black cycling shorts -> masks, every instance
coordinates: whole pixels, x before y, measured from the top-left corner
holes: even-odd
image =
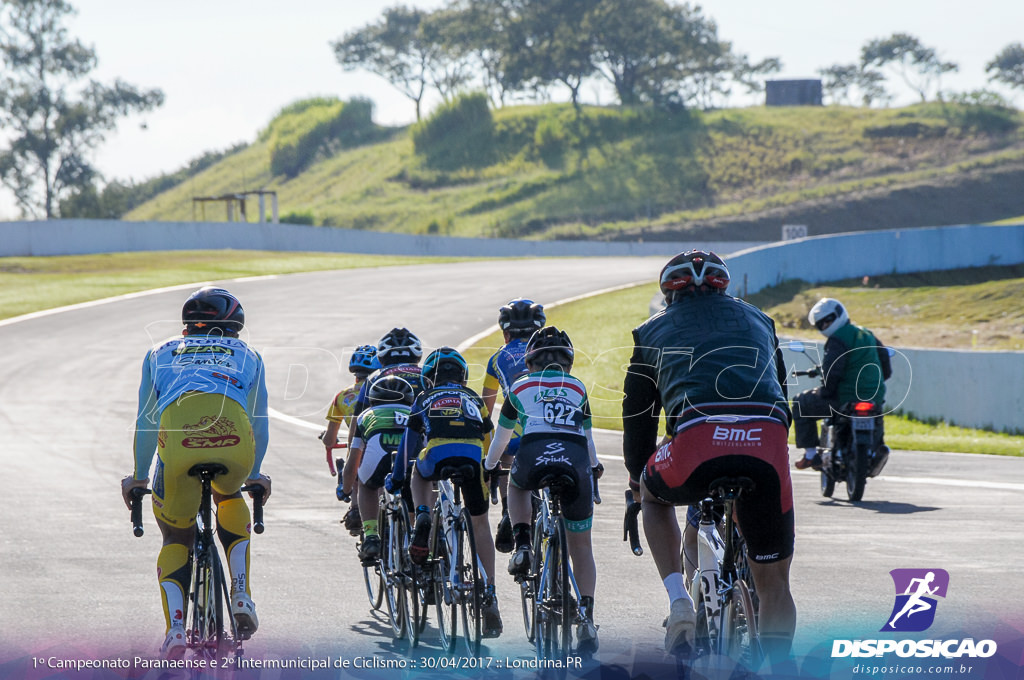
[[[437,461],[430,476],[424,476],[424,479],[437,480],[447,476],[446,471],[466,466],[473,468],[473,478],[462,481],[461,487],[463,505],[469,512],[471,516],[479,516],[487,513],[489,504],[486,492],[487,486],[482,477],[482,465],[480,460],[462,456],[450,456]],[[422,469],[420,471],[422,477]]]
[[[574,479],[575,483],[562,498],[562,514],[568,521],[579,522],[591,518],[593,514],[593,479],[588,448],[577,440],[537,435],[524,437],[513,461],[509,478],[518,488],[532,490],[540,488],[540,483],[545,476],[552,473],[565,473]]]
[[[661,447],[652,455],[644,469],[642,479],[648,490],[660,500],[677,505],[693,505],[708,496],[710,483],[718,478],[744,476],[753,480],[755,489],[743,493],[736,504],[737,520],[747,544],[749,558],[761,564],[785,559],[793,554],[795,537],[792,486],[788,465],[787,427],[773,420],[755,420],[733,423],[699,422],[678,432],[671,442]]]

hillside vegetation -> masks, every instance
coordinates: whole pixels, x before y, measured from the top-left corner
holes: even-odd
[[[781,223],[807,223],[811,234],[865,229],[983,222],[1024,214],[1024,116],[1016,110],[979,104],[924,104],[898,109],[822,107],[732,109],[707,112],[559,105],[508,107],[491,111],[482,95],[470,95],[449,104],[412,128],[382,128],[372,124],[369,102],[316,99],[290,105],[250,144],[131,211],[127,220],[222,220],[227,211],[209,206],[193,214],[192,198],[263,188],[277,191],[283,220],[320,225],[416,233],[527,238],[678,239],[692,238],[777,239]]]

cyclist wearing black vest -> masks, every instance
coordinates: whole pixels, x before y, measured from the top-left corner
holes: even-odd
[[[711,481],[728,475],[752,478],[756,487],[739,498],[735,511],[747,545],[755,587],[760,599],[760,626],[769,657],[788,656],[797,615],[789,587],[789,572],[794,546],[793,504],[787,441],[789,419],[784,368],[773,321],[760,310],[725,293],[730,277],[725,263],[716,254],[697,250],[676,255],[661,271],[660,284],[668,306],[633,331],[634,348],[624,383],[623,418],[623,452],[632,487],[640,489],[645,534],[671,603],[665,643],[670,653],[693,641],[695,611],[682,574],[681,537],[675,506],[693,504],[706,497]],[[664,410],[667,418],[668,440],[658,447],[659,414]]]
[[[820,469],[821,458],[816,449],[819,443],[817,421],[852,401],[870,401],[880,408],[885,400],[885,382],[892,374],[889,352],[870,330],[853,324],[844,306],[833,298],[823,298],[814,305],[808,316],[808,321],[827,337],[822,364],[823,385],[800,393],[793,400],[795,445],[804,450],[804,455],[793,464],[799,469]],[[880,455],[888,456],[887,448],[879,447]]]

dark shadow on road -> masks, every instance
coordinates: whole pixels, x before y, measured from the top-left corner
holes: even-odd
[[[883,501],[861,501],[857,503],[836,499],[818,501],[818,506],[829,507],[844,507],[852,509],[859,509],[873,511],[880,514],[905,515],[941,510],[943,508],[932,506],[920,506],[910,503]]]

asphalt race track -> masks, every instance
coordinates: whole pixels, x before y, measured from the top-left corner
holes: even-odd
[[[141,361],[149,345],[180,330],[176,316],[189,290],[182,288],[0,325],[0,502],[3,508],[0,564],[0,676],[20,675],[30,656],[153,656],[164,634],[155,574],[160,535],[147,508],[145,537],[133,538],[118,483],[132,468],[132,434]],[[421,648],[410,652],[392,641],[385,614],[369,612],[353,539],[337,522],[347,506],[338,504],[317,435],[330,398],[349,381],[346,349],[375,340],[392,326],[408,326],[430,347],[461,342],[492,325],[499,305],[520,294],[545,303],[657,276],[661,258],[488,261],[316,273],[229,282],[246,308],[248,341],[265,356],[272,409],[271,444],[263,469],[273,477],[273,495],[266,508],[267,533],[253,538],[251,574],[262,628],[245,649],[253,659],[350,655],[383,658],[437,656],[433,614]],[[848,504],[840,484],[832,501],[819,496],[817,473],[794,473],[798,543],[791,581],[799,612],[796,652],[814,655],[838,638],[875,638],[893,608],[892,568],[940,568],[950,572],[950,589],[927,636],[981,636],[1009,628],[1023,630],[1024,460],[993,456],[896,451],[882,477],[869,480],[863,503]],[[661,622],[669,605],[649,554],[635,558],[621,541],[624,477],[618,434],[601,431],[597,446],[608,470],[593,525],[599,572],[596,618],[600,626],[602,665],[634,669],[663,662]],[[506,630],[501,638],[484,642],[485,657],[532,659],[532,650],[523,633],[518,594],[499,553],[497,586]]]

